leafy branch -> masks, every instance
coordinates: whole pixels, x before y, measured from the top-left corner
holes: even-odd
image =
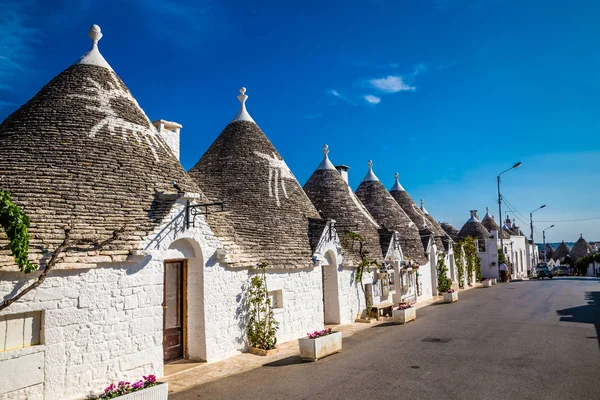
[[[379,265],[378,264],[377,260],[367,257],[369,252],[365,249],[365,239],[359,234],[355,232],[347,232],[344,236],[342,245],[346,250],[350,250],[354,248],[354,244],[358,242],[358,252],[360,257],[360,261],[355,270],[355,282],[360,283],[365,299],[366,311],[365,315],[369,316],[369,312],[372,306],[372,300],[370,296],[367,296],[364,285],[362,282],[362,278],[365,271],[370,272],[370,267]]]
[[[11,199],[9,193],[0,189],[0,224],[7,235],[9,239],[11,252],[21,271],[27,273],[37,270],[39,266],[30,262],[28,258],[29,242],[29,236],[28,229],[30,225],[30,219]],[[118,239],[124,228],[120,228],[114,231],[110,237],[102,241],[90,238],[71,239],[71,227],[64,227],[64,239],[57,247],[48,261],[38,279],[12,297],[4,300],[0,305],[0,311],[2,311],[34,289],[40,286],[45,280],[50,271],[61,258],[66,250],[73,247],[84,246],[90,251],[99,249]]]

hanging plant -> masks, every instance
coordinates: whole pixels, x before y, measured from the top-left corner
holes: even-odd
[[[464,263],[464,255],[463,246],[461,242],[454,242],[453,246],[455,257],[455,263],[457,267],[458,275],[459,287],[462,288],[464,287],[465,270]]]
[[[355,270],[355,282],[360,283],[365,299],[366,311],[362,314],[368,318],[370,318],[370,311],[373,306],[371,297],[366,292],[362,279],[364,272],[370,272],[371,266],[377,266],[377,260],[371,259],[368,256],[368,251],[364,248],[365,240],[360,234],[353,232],[349,232],[344,236],[343,247],[347,250],[352,249],[355,243],[358,243],[359,248],[358,251],[360,257],[360,261]]]

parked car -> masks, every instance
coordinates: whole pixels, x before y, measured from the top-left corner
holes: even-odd
[[[556,268],[557,272],[556,275],[559,276],[568,276],[570,275],[569,271],[569,267],[566,265],[560,265]]]
[[[547,266],[539,266],[536,268],[537,276],[538,281],[540,278],[542,279],[546,277],[552,279],[552,274],[550,270]]]

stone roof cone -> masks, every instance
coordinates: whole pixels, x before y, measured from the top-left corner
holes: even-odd
[[[580,237],[575,244],[574,244],[570,254],[573,261],[577,261],[579,258],[584,257],[594,252],[592,248],[586,240],[585,240],[581,234]]]
[[[439,228],[439,231],[437,224],[429,214],[425,214],[415,202],[399,182],[399,174],[395,172],[395,183],[389,192],[415,225],[416,225],[423,240],[423,245],[426,249],[428,242],[427,237],[433,235],[435,243],[440,250],[443,248],[442,238],[447,236],[444,231]]]
[[[447,233],[449,237],[451,237],[453,241],[460,241],[459,235],[459,231],[451,224],[447,222],[442,222],[440,225],[443,230]]]
[[[229,123],[189,173],[203,191],[210,201],[224,201],[229,212],[225,218],[233,228],[236,236],[235,241],[240,248],[245,261],[240,261],[236,266],[244,267],[267,261],[274,268],[301,268],[312,267],[312,253],[309,235],[309,221],[320,220],[319,215],[290,170],[273,145],[254,121],[246,109],[246,88],[240,88],[240,109],[233,121]]]
[[[567,255],[570,255],[571,251],[571,250],[567,244],[563,241],[557,247],[554,252],[552,256],[552,257],[555,261],[564,259]],[[577,260],[572,260],[575,261]]]
[[[40,259],[39,248],[53,249],[62,239],[62,228],[72,224],[72,237],[110,237],[114,229],[125,228],[122,238],[109,246],[111,256],[98,256],[103,261],[122,261],[131,250],[140,249],[141,243],[160,222],[175,200],[166,201],[156,194],[162,192],[178,193],[173,187],[174,180],[183,191],[200,193],[198,186],[191,180],[128,89],[99,52],[98,43],[102,35],[100,28],[94,24],[88,33],[93,42],[91,50],[42,88],[35,96],[6,119],[0,126],[0,188],[10,191],[14,199],[31,218],[32,260]],[[0,234],[0,266],[14,266],[7,255],[4,234]]]
[[[336,229],[342,241],[346,233],[355,232],[361,235],[365,240],[365,248],[370,252],[368,257],[382,261],[387,249],[381,242],[380,233],[380,226],[354,193],[336,169],[329,167],[328,149],[327,147],[324,159],[304,185],[304,190],[323,218],[336,220]],[[358,248],[353,251],[349,251],[349,256],[355,263],[359,261]]]
[[[460,231],[458,236],[463,240],[469,236],[475,239],[487,239],[491,237],[489,232],[481,223],[476,216],[478,210],[471,210],[470,212],[471,216],[467,222],[463,226]]]
[[[482,221],[481,222],[484,227],[489,231],[497,230],[498,231],[501,229],[489,212],[489,208],[486,207],[486,213]]]
[[[397,231],[399,234],[399,239],[403,254],[405,258],[414,260],[418,265],[422,265],[426,263],[427,259],[418,229],[401,207],[374,174],[372,161],[368,161],[369,170],[365,178],[356,190],[356,194],[381,226],[390,231]]]

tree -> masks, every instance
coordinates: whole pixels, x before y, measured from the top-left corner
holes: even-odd
[[[349,232],[344,236],[343,247],[347,250],[352,249],[357,242],[359,247],[358,252],[360,257],[360,261],[355,270],[355,274],[354,276],[355,282],[360,283],[365,299],[366,310],[362,313],[368,320],[370,317],[370,311],[373,306],[371,296],[367,295],[362,279],[365,270],[370,273],[370,268],[378,264],[377,260],[368,258],[368,252],[365,248],[365,239],[359,234],[355,232]]]
[[[454,242],[453,246],[454,252],[455,263],[457,267],[458,277],[459,283],[459,287],[462,288],[464,287],[464,278],[465,273],[464,258],[463,244],[460,242]]]
[[[448,291],[451,287],[452,281],[447,277],[448,270],[445,263],[445,253],[440,253],[438,257],[437,268],[437,278],[438,284],[437,288],[438,292],[444,293]]]
[[[248,301],[249,305],[249,315],[247,335],[250,346],[265,350],[270,350],[275,348],[276,342],[276,333],[278,329],[278,322],[274,319],[274,315],[270,297],[269,299],[266,277],[267,261],[258,265],[262,272],[251,278]]]
[[[28,274],[38,270],[40,266],[30,262],[28,256],[30,235],[29,237],[30,218],[12,200],[9,192],[0,189],[0,225],[8,238],[12,255],[21,272]],[[71,227],[64,227],[64,239],[54,250],[50,258],[46,263],[44,268],[37,280],[11,297],[4,300],[0,305],[0,311],[5,309],[28,293],[42,284],[51,270],[64,256],[67,251],[74,248],[80,249],[83,245],[87,251],[98,250],[117,239],[125,228],[117,229],[113,231],[112,236],[102,241],[96,238],[71,239]]]

